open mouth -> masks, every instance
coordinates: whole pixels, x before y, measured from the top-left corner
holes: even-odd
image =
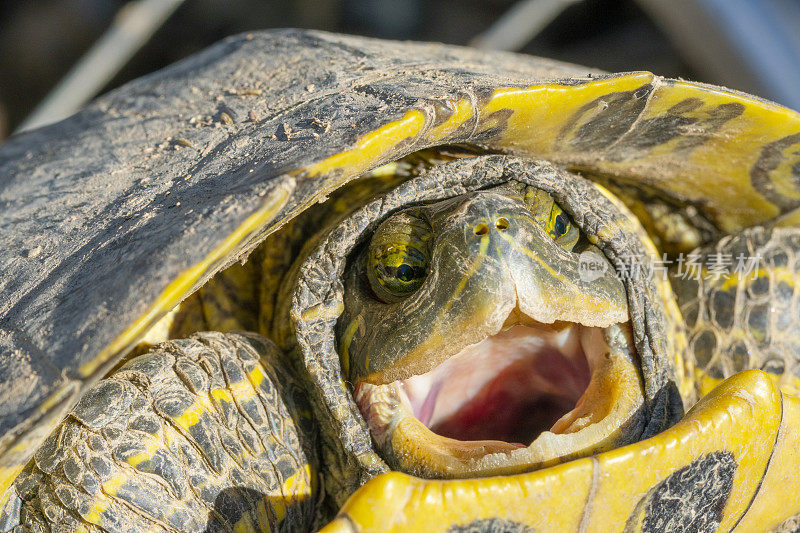
[[[465,348],[425,373],[382,385],[360,382],[355,385],[354,397],[378,447],[393,467],[426,477],[464,477],[518,473],[549,465],[567,459],[595,453],[621,444],[635,427],[643,402],[643,386],[635,361],[633,343],[628,322],[603,328],[565,322],[542,324],[529,319],[519,320],[509,318],[501,331]]]

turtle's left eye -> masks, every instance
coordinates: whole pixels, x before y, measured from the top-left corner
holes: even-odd
[[[580,231],[577,226],[573,225],[569,215],[563,210],[547,192],[532,186],[525,186],[523,194],[523,199],[535,220],[542,225],[545,232],[558,244],[567,250],[571,250],[577,242],[580,236]]]
[[[550,234],[552,238],[557,239],[565,234],[570,227],[570,223],[565,212],[561,211],[552,220],[552,226],[549,230],[549,234]]]
[[[429,257],[427,242],[430,236],[430,229],[425,222],[409,215],[401,214],[391,218],[378,227],[371,240],[366,259],[367,276],[374,292],[382,301],[396,301],[416,291],[422,284],[428,275]]]
[[[577,241],[579,236],[579,230],[572,224],[569,216],[557,203],[553,202],[545,226],[545,231],[558,243],[567,249],[571,249]]]

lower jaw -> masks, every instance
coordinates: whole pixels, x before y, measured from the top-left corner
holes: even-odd
[[[357,384],[354,395],[379,450],[392,468],[426,478],[459,478],[514,474],[546,467],[563,461],[604,451],[635,440],[643,403],[643,386],[635,361],[630,331],[628,324],[617,324],[604,329],[572,326],[580,329],[582,344],[592,344],[585,352],[588,373],[584,378],[585,391],[569,394],[558,394],[576,385],[563,377],[549,387],[550,394],[533,391],[525,406],[531,410],[546,405],[545,414],[526,418],[518,402],[510,415],[495,405],[487,419],[496,425],[498,419],[507,418],[505,428],[501,431],[463,423],[463,419],[470,418],[467,407],[443,420],[432,420],[424,407],[412,407],[406,382],[396,382],[383,385]],[[571,407],[564,402],[575,403]]]

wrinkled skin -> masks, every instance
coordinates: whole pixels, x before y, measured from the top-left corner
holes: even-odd
[[[768,479],[766,466],[721,442],[747,444],[737,426],[719,429],[722,440],[679,437],[704,417],[753,407],[728,403],[745,389],[754,390],[764,431],[749,438],[766,440],[800,416],[800,407],[788,401],[783,417],[773,408],[780,395],[768,381],[753,375],[728,384],[670,431],[625,448],[644,437],[663,405],[659,395],[650,395],[643,356],[649,339],[667,336],[670,326],[653,277],[617,276],[612,259],[629,255],[643,234],[632,231],[630,214],[583,179],[548,166],[491,156],[467,158],[437,166],[342,218],[308,244],[287,274],[290,286],[274,320],[277,339],[290,322],[296,338],[279,351],[263,337],[203,334],[133,359],[108,380],[101,381],[39,451],[14,485],[15,496],[3,508],[4,523],[93,525],[112,530],[127,524],[143,530],[160,523],[181,530],[228,528],[304,529],[335,514],[337,505],[372,476],[393,469],[429,478],[448,478],[439,504],[416,499],[414,483],[429,483],[398,473],[381,476],[356,491],[328,528],[345,531],[387,518],[397,524],[421,521],[416,527],[434,527],[424,508],[445,505],[437,524],[481,529],[527,527],[570,528],[570,513],[543,523],[539,508],[521,503],[546,483],[553,499],[585,486],[586,464],[574,458],[588,455],[593,468],[636,468],[666,438],[708,448],[708,452],[671,455],[660,460],[666,477],[638,499],[625,519],[644,528],[685,523],[713,531],[731,517],[718,511],[721,501],[741,505],[739,476]],[[204,306],[230,321],[226,286],[243,276],[234,270],[207,289]],[[661,504],[700,482],[709,488],[692,497],[701,503],[674,514]],[[131,400],[117,400],[111,417],[96,408],[119,390],[131,390]],[[599,276],[579,271],[584,252],[604,265]],[[210,470],[174,477],[196,461],[210,463]],[[785,433],[777,457],[791,454],[794,432]],[[595,495],[611,499],[621,490],[638,490],[629,482]],[[670,352],[652,351],[654,362],[670,367]],[[154,499],[160,479],[170,487],[170,495]],[[649,307],[649,321],[642,320],[640,296]],[[489,416],[473,416],[479,405],[489,406]],[[285,365],[297,379],[272,372]],[[354,385],[324,376],[335,371]],[[593,520],[620,520],[600,512]],[[153,408],[133,397],[150,396]],[[545,467],[567,460],[561,471]],[[432,398],[433,410],[425,414],[426,398]],[[202,361],[220,357],[217,368]],[[284,461],[282,447],[295,451]],[[98,466],[105,453],[114,460]],[[410,262],[417,270],[397,268]]]

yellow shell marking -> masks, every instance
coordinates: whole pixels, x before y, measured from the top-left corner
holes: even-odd
[[[736,93],[685,82],[665,82],[647,71],[611,78],[585,81],[576,85],[550,84],[526,87],[503,87],[495,89],[491,98],[475,112],[469,99],[461,99],[452,104],[453,114],[431,130],[430,139],[441,139],[476,114],[479,132],[499,124],[498,112],[510,112],[499,139],[492,143],[499,148],[538,157],[545,157],[579,167],[592,168],[638,179],[645,173],[650,182],[677,194],[707,198],[720,226],[729,230],[770,219],[777,214],[777,208],[750,187],[748,173],[766,143],[800,131],[800,115],[788,109]],[[571,153],[562,141],[602,110],[602,106],[587,111],[565,131],[568,122],[578,110],[593,102],[603,103],[603,97],[625,91],[634,91],[649,84],[655,87],[638,121],[662,116],[679,103],[690,97],[699,99],[702,106],[687,113],[696,115],[706,113],[711,106],[734,103],[745,106],[745,113],[727,122],[707,141],[680,156],[689,162],[678,166],[669,142],[622,161],[611,161],[591,153]],[[199,264],[185,272],[169,285],[148,311],[95,358],[81,367],[81,374],[88,377],[100,366],[140,338],[148,328],[186,296],[199,279],[216,261],[230,253],[244,237],[262,228],[273,218],[288,199],[289,193],[283,188]],[[348,176],[357,174],[387,157],[398,144],[420,134],[427,120],[421,110],[410,110],[401,119],[386,124],[360,137],[354,147],[297,171],[312,176],[346,169]],[[776,188],[792,197],[800,197],[792,185],[790,165],[782,165],[772,176]],[[658,172],[646,173],[646,168],[657,168]]]
[[[435,142],[440,141],[451,135],[454,131],[468,120],[474,117],[475,111],[472,102],[467,99],[461,99],[452,106],[453,112],[444,122],[432,128],[426,137],[428,141]]]
[[[655,75],[644,72],[613,78],[587,82],[577,85],[550,84],[525,87],[503,87],[495,89],[493,95],[487,104],[480,109],[479,120],[479,131],[496,125],[491,118],[493,114],[508,110],[513,111],[500,138],[500,145],[509,150],[542,155],[556,152],[556,142],[574,111],[597,99],[614,92],[635,90],[653,81]],[[591,115],[583,118],[588,119]]]
[[[492,146],[519,154],[548,159],[574,167],[645,182],[668,191],[680,198],[704,200],[713,219],[727,232],[772,219],[780,213],[779,208],[752,187],[750,174],[766,145],[800,132],[800,115],[794,111],[735,92],[682,81],[668,81],[643,72],[571,86],[554,84],[519,88],[498,88],[480,112],[479,130],[500,126],[502,131]],[[570,143],[579,137],[579,129],[606,109],[615,94],[649,87],[653,87],[642,110],[629,130],[614,143],[593,149],[575,148]],[[642,124],[669,116],[678,116],[690,123],[681,129],[677,129],[673,138],[664,142],[626,143],[630,135],[639,134]],[[797,160],[787,156],[768,176],[776,191],[789,199],[799,199],[800,195],[793,178],[792,163]],[[498,113],[510,113],[503,129]],[[786,151],[797,150],[799,141],[787,146]],[[724,118],[719,111],[726,109],[735,110]]]
[[[360,137],[353,149],[336,154],[306,168],[301,170],[311,176],[327,174],[340,169],[347,169],[349,175],[354,175],[363,172],[386,156],[391,154],[391,149],[399,143],[420,133],[425,125],[425,116],[420,110],[410,110],[400,120],[386,124],[371,132]]]

